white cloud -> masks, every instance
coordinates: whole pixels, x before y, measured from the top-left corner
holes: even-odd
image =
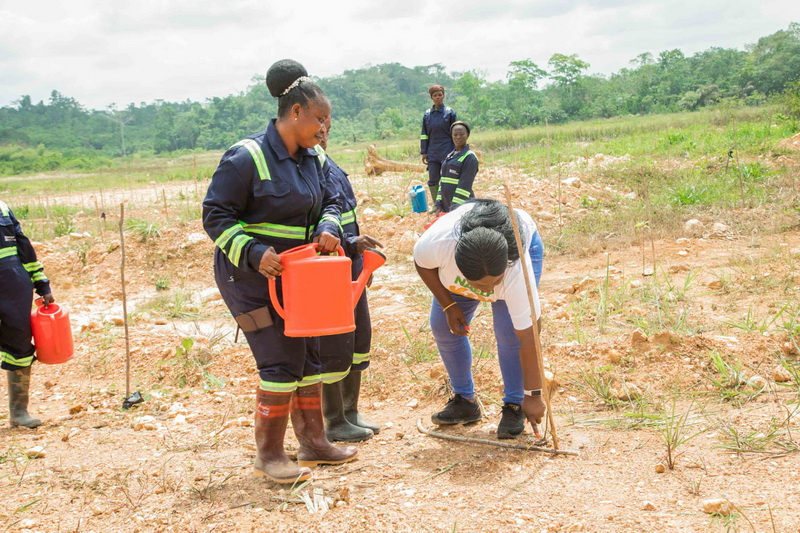
[[[38,102],[55,89],[92,108],[156,100],[197,100],[244,91],[254,74],[263,74],[274,60],[289,57],[299,60],[315,75],[328,76],[369,64],[396,62],[409,66],[440,63],[452,71],[480,70],[493,79],[504,79],[509,61],[529,58],[544,67],[552,53],[576,53],[592,65],[591,72],[610,73],[628,65],[628,61],[641,52],[680,48],[689,54],[714,46],[739,48],[800,19],[800,4],[794,0],[705,0],[563,0],[459,0],[356,0],[349,2],[313,0],[302,3],[237,0],[226,2],[203,0],[143,0],[125,3],[96,0],[42,1],[35,4],[13,0],[0,3],[0,105],[6,105],[27,93]]]

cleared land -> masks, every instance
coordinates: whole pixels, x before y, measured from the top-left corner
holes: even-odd
[[[7,428],[7,411],[0,413],[0,526],[9,531],[308,531],[503,531],[800,531],[799,434],[800,242],[798,188],[800,154],[778,143],[793,134],[766,109],[733,109],[687,115],[622,119],[549,128],[545,128],[474,136],[486,159],[475,185],[478,195],[502,198],[502,183],[508,181],[518,202],[536,218],[547,247],[542,285],[545,356],[560,385],[553,404],[562,446],[580,451],[579,457],[557,457],[432,439],[417,432],[415,423],[441,407],[449,392],[427,322],[429,295],[414,273],[409,251],[428,216],[411,214],[405,190],[413,175],[362,176],[363,150],[331,154],[352,170],[364,229],[388,245],[389,264],[377,272],[370,295],[375,331],[373,363],[365,377],[363,411],[384,426],[379,436],[361,445],[358,462],[317,470],[313,484],[288,491],[252,476],[252,413],[256,375],[245,343],[233,344],[233,322],[214,289],[211,257],[214,249],[199,225],[199,204],[218,153],[199,157],[196,183],[191,155],[173,163],[153,161],[81,177],[0,179],[3,198],[23,217],[24,227],[35,239],[58,300],[71,309],[78,353],[69,364],[35,367],[32,406],[48,423],[34,431]],[[481,310],[472,327],[477,385],[486,415],[482,423],[447,431],[491,439],[499,418],[501,382],[491,328],[491,311]],[[126,235],[134,387],[147,398],[139,407],[122,412],[125,355],[119,271],[118,203],[124,199],[131,219]],[[311,513],[301,497],[318,489],[335,502],[327,513]],[[399,160],[415,150],[412,143],[379,146],[380,153]],[[721,513],[709,514],[702,509],[708,499],[723,499]],[[25,453],[35,446],[44,447],[44,457],[32,459]]]

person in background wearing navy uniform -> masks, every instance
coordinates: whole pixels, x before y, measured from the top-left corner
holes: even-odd
[[[372,332],[366,291],[364,290],[355,308],[356,331],[348,333],[320,337],[320,351],[323,381],[322,392],[322,404],[327,436],[330,441],[356,442],[366,440],[379,432],[380,426],[368,422],[361,417],[358,408],[362,373],[368,366]],[[357,201],[347,173],[338,166],[326,152],[331,123],[329,118],[326,122],[326,133],[316,149],[323,164],[323,171],[328,181],[335,185],[339,193],[342,210],[341,222],[344,235],[343,248],[352,261],[352,279],[356,280],[363,269],[363,253],[367,248],[384,247],[381,243],[371,236],[360,234],[356,211]]]
[[[34,428],[41,425],[41,421],[30,416],[28,412],[31,366],[35,358],[35,349],[32,343],[31,316],[34,288],[46,307],[55,301],[50,288],[49,281],[44,275],[42,263],[38,261],[35,251],[30,241],[23,233],[19,223],[8,206],[0,199],[0,293],[2,297],[0,301],[0,365],[8,373],[9,420],[12,427],[20,426]]]
[[[470,126],[466,122],[458,121],[451,126],[452,138],[455,148],[442,163],[440,185],[434,208],[435,212],[447,213],[458,207],[470,199],[475,197],[473,190],[473,182],[479,167],[477,156],[471,150],[467,143],[470,133]]]
[[[254,473],[280,483],[293,483],[311,478],[311,472],[306,466],[343,463],[354,459],[358,453],[356,447],[336,448],[326,439],[321,408],[321,373],[318,338],[294,338],[285,336],[285,323],[275,310],[268,296],[268,279],[277,279],[279,294],[282,268],[280,253],[302,244],[317,242],[321,253],[335,252],[340,242],[340,209],[338,192],[324,178],[314,147],[322,140],[331,108],[323,91],[309,77],[304,67],[294,60],[280,60],[267,71],[266,83],[271,95],[278,99],[278,118],[270,121],[265,130],[238,142],[224,154],[214,174],[203,204],[204,229],[215,243],[215,278],[223,299],[242,329],[255,358],[261,381],[257,391],[255,422],[256,455]],[[287,457],[284,448],[284,437],[290,415],[299,446],[296,464]]]
[[[434,85],[429,88],[429,92],[433,105],[423,116],[420,140],[420,152],[422,156],[422,162],[427,165],[429,176],[428,184],[431,194],[431,203],[434,204],[438,191],[441,166],[446,157],[454,148],[450,129],[452,124],[457,121],[457,116],[454,110],[444,105],[445,88],[440,85]]]

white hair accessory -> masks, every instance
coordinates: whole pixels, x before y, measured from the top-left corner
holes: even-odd
[[[310,78],[307,76],[302,76],[297,79],[290,85],[281,93],[280,93],[279,97],[281,97],[287,94],[293,89],[298,86],[301,82],[306,81],[310,81]]]

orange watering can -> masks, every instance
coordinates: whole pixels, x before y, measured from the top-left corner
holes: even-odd
[[[71,359],[75,353],[68,311],[53,303],[45,307],[41,298],[35,300],[36,308],[31,314],[31,325],[38,361],[47,364],[56,364],[63,363]]]
[[[283,306],[278,302],[275,279],[269,279],[269,293],[271,301],[277,312],[285,321],[285,334],[290,337],[309,337],[344,333],[355,331],[354,309],[372,273],[385,263],[386,257],[376,250],[368,249],[363,253],[364,267],[356,281],[351,281],[351,260],[346,256],[342,247],[337,248],[338,256],[317,255],[317,242],[293,248],[280,254],[283,268],[282,278]]]

